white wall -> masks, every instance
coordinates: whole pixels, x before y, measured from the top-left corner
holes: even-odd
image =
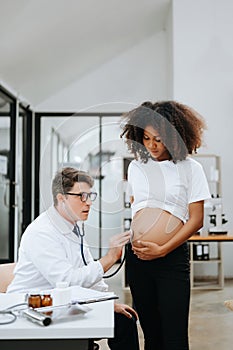
[[[168,78],[167,69],[168,61],[166,35],[167,31],[162,31],[148,38],[142,42],[108,62],[86,76],[66,88],[56,95],[35,107],[40,111],[76,111],[90,109],[94,111],[124,111],[128,103],[131,110],[132,104],[139,105],[142,101],[150,99],[154,100],[166,98],[168,94]]]
[[[221,156],[222,174],[222,191],[224,211],[228,220],[226,227],[233,232],[233,212],[232,206],[233,191],[232,180],[233,166],[232,157],[233,141],[231,124],[232,126],[233,100],[232,96],[233,84],[233,47],[232,42],[233,24],[232,20],[233,4],[232,0],[175,0],[173,3],[173,47],[174,63],[173,67],[174,71],[173,89],[174,99],[179,100],[190,105],[196,109],[207,121],[208,129],[205,135],[205,147],[200,151],[206,153],[212,153]],[[224,244],[225,276],[233,276],[232,261],[232,243]]]
[[[167,84],[168,84],[167,88],[168,94],[167,98],[172,100],[173,96],[173,66],[174,62],[173,53],[173,26],[173,5],[169,6],[166,23],[166,30],[167,36],[166,34],[167,60],[167,77],[168,75]]]

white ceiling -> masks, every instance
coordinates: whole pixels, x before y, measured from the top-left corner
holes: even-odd
[[[8,86],[21,97],[28,101],[34,107],[95,69],[100,65],[112,59],[117,55],[164,28],[170,0],[61,0],[0,0],[0,82]]]

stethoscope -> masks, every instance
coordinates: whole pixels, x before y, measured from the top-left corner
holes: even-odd
[[[77,221],[74,222],[74,219],[72,214],[71,214],[66,206],[64,201],[63,200],[63,205],[64,209],[69,217],[71,218],[74,223],[73,233],[74,232],[78,238],[79,236],[80,238],[80,245],[81,255],[84,265],[87,266],[87,264],[84,253],[84,245],[83,243],[85,234],[84,223],[85,222],[82,222],[81,229],[81,231],[77,223]],[[122,266],[124,262],[126,257],[126,253],[127,245],[125,247],[124,256],[120,264],[116,270],[112,273],[108,275],[104,275],[103,278],[108,278],[113,276],[119,271]]]
[[[77,221],[74,226],[73,232],[79,237],[80,237],[80,245],[81,255],[84,265],[88,265],[87,264],[84,253],[84,249],[83,240],[85,235],[84,222],[82,222],[82,227],[80,231],[80,229],[77,223]],[[123,264],[125,260],[126,254],[124,251],[124,256],[120,264],[116,270],[112,273],[108,275],[104,275],[103,278],[109,278],[113,276],[119,271]]]
[[[65,211],[67,215],[71,218],[74,223],[73,232],[77,237],[80,237],[80,244],[81,254],[84,265],[88,265],[87,264],[84,254],[84,246],[83,241],[85,234],[84,226],[84,222],[83,221],[81,227],[82,225],[81,231],[77,223],[77,221],[74,221],[73,215],[67,207],[65,203],[65,201],[63,201],[62,204]]]
[[[81,231],[79,227],[77,223],[77,221],[74,226],[73,232],[79,237],[80,237],[81,242],[80,243],[81,254],[84,265],[88,265],[87,264],[84,254],[84,249],[83,240],[85,235],[84,222],[82,222],[82,227]]]

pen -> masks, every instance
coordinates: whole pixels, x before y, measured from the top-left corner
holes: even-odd
[[[116,299],[120,298],[117,296],[110,296],[106,297],[92,299],[76,301],[79,303],[77,304],[83,305],[81,304],[86,304],[98,302],[110,300]]]

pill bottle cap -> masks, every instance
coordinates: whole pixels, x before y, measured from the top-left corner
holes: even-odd
[[[68,283],[69,282],[64,281],[62,282],[57,282],[56,285],[57,288],[67,288],[69,286]]]
[[[40,294],[43,295],[50,295],[51,293],[51,291],[49,290],[44,290],[40,291]]]
[[[27,294],[32,295],[40,295],[40,293],[39,289],[34,289],[32,290]]]

